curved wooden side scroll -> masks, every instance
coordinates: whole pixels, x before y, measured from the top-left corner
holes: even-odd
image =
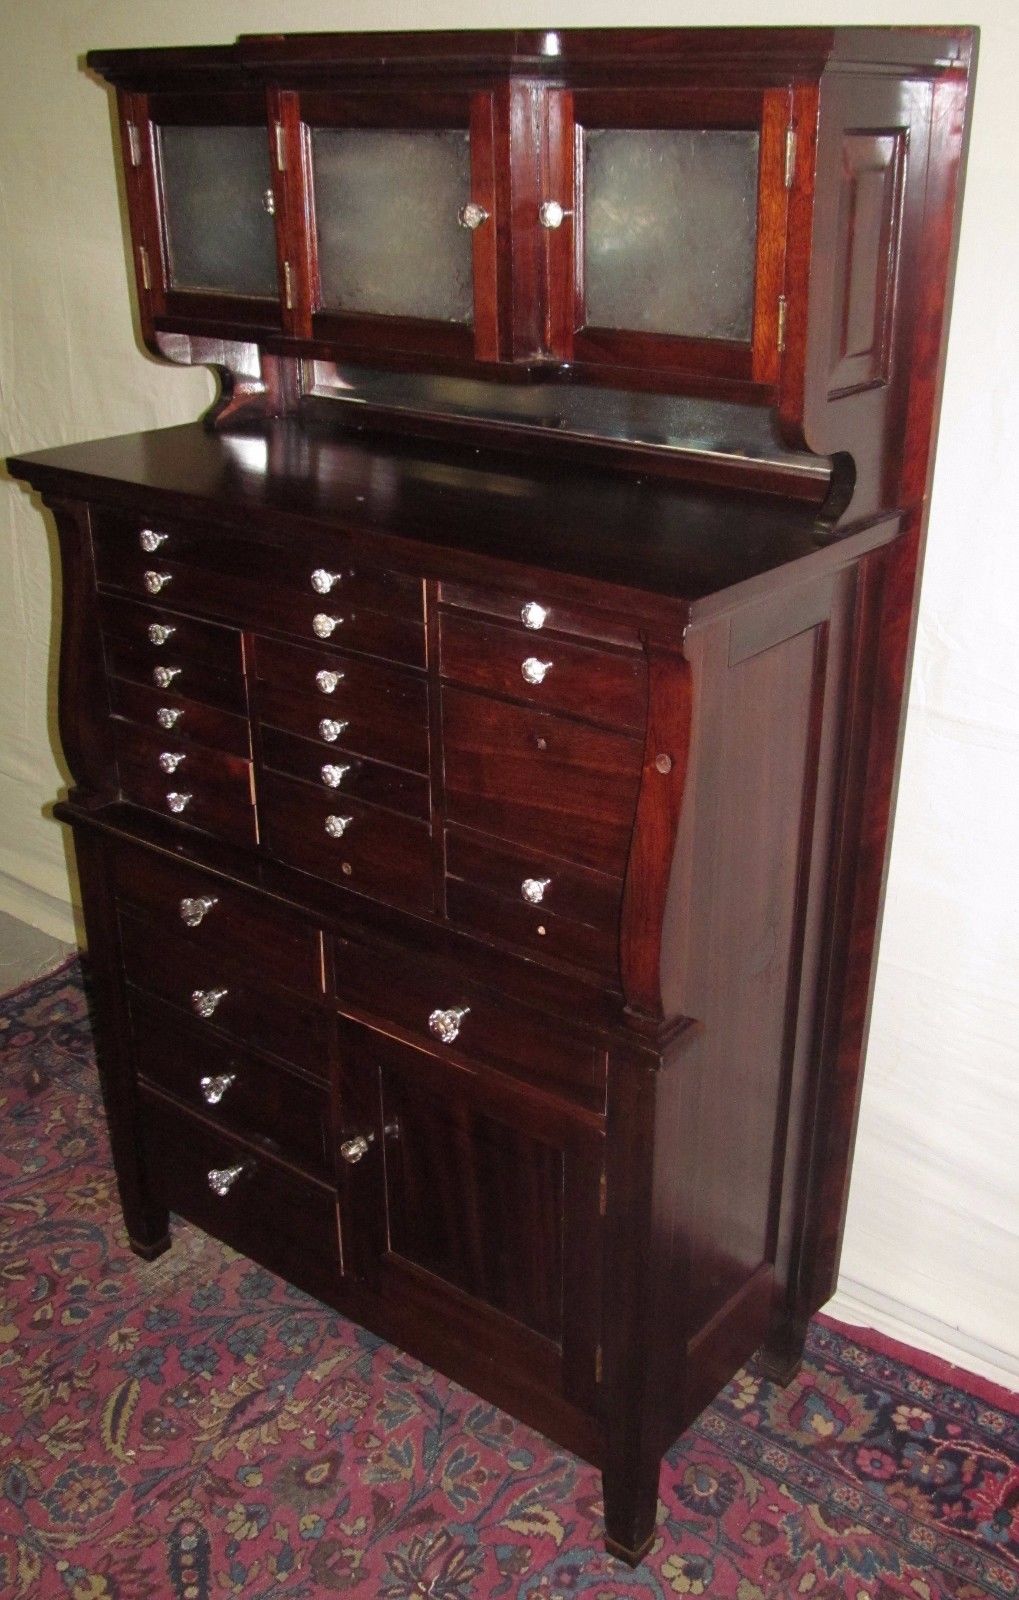
[[[255,344],[178,333],[156,332],[148,342],[150,350],[161,359],[183,366],[207,366],[214,370],[221,391],[203,418],[206,427],[216,430],[229,426],[246,417],[282,417],[295,409],[299,392],[297,362],[290,358],[276,357],[265,353]]]
[[[63,593],[59,670],[58,723],[63,754],[75,783],[85,794],[73,794],[78,801],[96,796],[113,799],[118,791],[101,636],[98,621],[88,507],[79,502],[44,501],[53,516],[60,544]]]
[[[690,751],[693,695],[691,665],[679,654],[652,644],[646,646],[648,661],[648,709],[641,785],[624,889],[620,936],[622,987],[630,1012],[658,1023],[667,1019],[662,979],[663,948],[667,943],[667,907],[674,866]]]

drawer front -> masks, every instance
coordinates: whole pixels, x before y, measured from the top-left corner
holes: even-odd
[[[508,696],[545,709],[569,713],[606,726],[634,732],[642,732],[646,713],[646,672],[643,657],[637,653],[592,648],[570,640],[535,635],[482,622],[464,614],[443,613],[440,625],[440,665],[443,678],[463,685]]]
[[[423,614],[423,593],[420,579],[361,565],[348,559],[343,539],[302,536],[298,545],[253,539],[248,533],[210,525],[160,522],[149,523],[130,513],[96,512],[93,539],[100,583],[131,588],[138,563],[155,570],[165,561],[257,585],[269,585],[271,593],[285,587],[296,596],[343,598],[349,604],[421,621]],[[143,535],[159,541],[154,550],[142,545]]]
[[[142,1145],[148,1187],[167,1207],[312,1294],[324,1299],[334,1295],[341,1271],[335,1199],[328,1186],[299,1175],[148,1089],[140,1094]],[[225,1195],[214,1193],[208,1174],[222,1174],[231,1184]]]
[[[263,842],[268,850],[280,860],[323,879],[335,882],[362,894],[414,909],[431,909],[434,903],[430,830],[426,824],[305,783],[263,772],[259,777],[259,800]]]
[[[148,995],[167,1001],[187,1017],[194,1018],[213,1036],[226,1036],[301,1067],[315,1077],[327,1078],[329,1061],[328,1020],[321,1008],[307,1000],[278,991],[267,982],[273,974],[272,951],[268,951],[261,969],[241,966],[217,953],[194,947],[186,940],[122,912],[121,925],[124,966],[127,980]]]
[[[446,687],[442,696],[444,739],[446,811],[450,820],[541,852],[559,856],[610,875],[624,876],[644,751],[639,740],[582,725],[565,718],[488,699],[482,696]]]
[[[425,682],[407,672],[327,650],[310,650],[259,637],[254,640],[258,713],[263,722],[302,737],[337,743],[354,752],[422,773],[428,770],[428,702]],[[338,722],[344,726],[335,739],[324,738],[322,722]]]
[[[334,948],[337,999],[341,1012],[365,1015],[382,1027],[397,1026],[434,1054],[468,1065],[490,1067],[600,1114],[604,1111],[605,1081],[605,1051],[586,1033],[463,979],[459,973],[427,961],[399,959],[338,936]],[[449,1044],[439,1038],[430,1020],[434,1013],[467,1007]]]
[[[235,714],[244,715],[246,711],[246,692],[243,677],[224,676],[202,661],[189,661],[180,651],[169,649],[156,651],[146,643],[135,643],[107,637],[105,644],[107,671],[113,676],[162,690],[169,689],[188,698]]]
[[[447,916],[454,924],[483,933],[526,949],[538,958],[549,957],[568,962],[619,983],[618,934],[613,926],[594,927],[570,920],[518,900],[509,899],[464,882],[448,879],[446,889]]]
[[[173,657],[189,664],[201,664],[222,676],[237,677],[243,674],[241,634],[237,631],[202,622],[184,615],[106,594],[100,597],[99,612],[102,627],[108,641],[116,641],[122,647],[131,648],[153,667]]]
[[[290,633],[314,643],[327,624],[332,642],[342,648],[422,667],[425,659],[423,624],[417,620],[362,606],[340,593],[321,597],[309,587],[307,593],[281,586],[279,573],[252,579],[249,565],[242,576],[208,567],[190,566],[160,556],[147,557],[132,554],[109,582],[140,599],[157,595],[165,606],[247,627]]]
[[[319,932],[313,925],[254,894],[176,859],[117,845],[113,849],[113,879],[118,900],[144,913],[163,932],[177,935],[210,958],[220,955],[242,963],[271,964],[273,982],[311,995],[322,991],[322,964]]]
[[[145,727],[160,730],[163,737],[170,737],[179,744],[206,746],[245,758],[250,756],[250,738],[248,721],[245,717],[221,710],[177,693],[122,679],[111,678],[108,685],[111,709],[114,715]]]
[[[327,798],[331,794],[340,800],[348,794],[372,804],[403,812],[427,822],[430,816],[430,795],[428,779],[420,775],[358,756],[337,744],[316,743],[264,726],[261,733],[262,760],[265,767],[316,785]]]
[[[137,1069],[141,1077],[230,1132],[235,1132],[261,1143],[267,1150],[325,1177],[331,1168],[327,1091],[254,1053],[232,1043],[215,1039],[198,1024],[180,1016],[169,1005],[132,993],[131,1011]]]
[[[442,605],[472,612],[509,623],[519,630],[521,638],[537,645],[541,643],[543,633],[554,632],[578,635],[586,639],[635,647],[640,647],[639,633],[633,625],[592,607],[560,602],[537,590],[500,591],[469,585],[443,582],[439,587],[439,598]]]
[[[115,739],[121,791],[126,799],[181,823],[245,845],[258,842],[251,788],[251,764],[243,759],[202,747],[185,745],[171,737],[114,718]],[[180,759],[177,768],[168,774],[160,765],[162,758]]]

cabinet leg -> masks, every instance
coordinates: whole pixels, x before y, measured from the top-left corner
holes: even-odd
[[[603,1470],[603,1497],[605,1513],[605,1546],[609,1553],[632,1568],[636,1567],[651,1547],[656,1533],[660,1460],[656,1459],[651,1468],[635,1473],[608,1466]]]
[[[787,1387],[797,1376],[802,1366],[807,1328],[807,1324],[784,1316],[774,1323],[763,1346],[756,1356],[757,1364],[764,1376],[781,1387]]]
[[[150,1218],[145,1219],[145,1232],[137,1232],[138,1219],[133,1219],[133,1224],[126,1219],[129,1245],[132,1251],[143,1260],[152,1261],[164,1253],[171,1247],[172,1240],[169,1228],[169,1213],[165,1211],[153,1213]]]

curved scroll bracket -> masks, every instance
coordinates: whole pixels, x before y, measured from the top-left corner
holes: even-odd
[[[207,366],[214,370],[221,392],[203,418],[205,426],[215,430],[224,429],[247,417],[281,417],[295,409],[299,391],[296,359],[271,356],[262,352],[257,344],[224,340],[179,333],[157,332],[154,336],[154,350],[163,359],[181,366]]]

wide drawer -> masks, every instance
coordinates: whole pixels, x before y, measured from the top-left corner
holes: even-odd
[[[161,730],[164,737],[170,734],[175,741],[206,746],[246,758],[250,755],[250,736],[247,718],[206,704],[175,692],[172,687],[166,690],[123,679],[111,678],[108,684],[112,713],[135,723]]]
[[[646,713],[646,672],[643,656],[637,652],[590,647],[564,638],[530,634],[523,628],[512,629],[484,622],[458,612],[444,612],[440,620],[440,668],[443,678],[467,686],[508,696],[542,708],[571,714],[608,727],[635,732],[642,732]]]
[[[113,848],[113,883],[118,900],[143,912],[164,932],[176,934],[209,957],[221,955],[239,962],[270,966],[273,982],[313,995],[322,992],[322,962],[319,929],[253,893],[174,858],[116,844]]]
[[[590,640],[640,647],[640,636],[635,624],[612,616],[594,607],[562,602],[533,587],[527,590],[505,591],[465,584],[444,582],[439,585],[439,600],[442,605],[473,612],[509,623],[518,629],[522,638],[540,644],[543,633],[554,632],[578,635]]]
[[[163,605],[246,627],[289,633],[314,643],[325,627],[334,644],[350,650],[423,667],[425,656],[423,624],[418,620],[360,605],[348,595],[319,596],[309,587],[307,592],[282,586],[277,573],[255,579],[247,568],[243,575],[161,558],[161,553],[153,557],[131,555],[107,582],[139,598],[158,595]]]
[[[201,664],[224,676],[240,676],[243,672],[241,636],[238,631],[199,621],[192,617],[104,593],[99,600],[99,612],[102,629],[109,639],[133,648],[154,666],[171,657],[190,664]]]
[[[260,721],[305,738],[320,739],[325,743],[341,743],[345,749],[418,772],[428,771],[428,706],[426,682],[412,674],[334,651],[301,648],[258,636],[254,642],[257,706]]]
[[[469,1069],[492,1068],[602,1114],[604,1110],[606,1059],[604,1049],[587,1033],[464,979],[460,973],[420,958],[408,961],[338,936],[334,943],[334,964],[337,999],[341,1012],[365,1019],[383,1029],[398,1028],[435,1054],[452,1059]],[[448,1044],[440,1036],[453,1030]]]
[[[242,1046],[211,1036],[199,1022],[180,1016],[172,1007],[132,991],[131,1010],[137,1070],[142,1077],[222,1127],[259,1142],[265,1149],[323,1176],[331,1170],[328,1092]]]
[[[370,803],[415,816],[426,822],[430,816],[430,795],[428,779],[420,774],[361,757],[337,745],[318,743],[269,727],[263,727],[260,740],[263,765],[275,771],[317,785],[326,796],[331,793],[339,798],[351,795]]]
[[[178,650],[157,651],[145,642],[133,642],[107,637],[104,648],[107,670],[112,676],[150,686],[158,690],[171,690],[190,699],[233,713],[244,715],[247,704],[244,677],[223,675],[201,660],[190,661]]]
[[[304,871],[372,897],[416,909],[431,909],[434,903],[430,830],[425,823],[318,787],[263,771],[258,779],[263,844],[277,858]]]
[[[566,718],[446,687],[442,693],[446,809],[449,820],[621,878],[625,871],[644,751],[640,740],[587,726]]]
[[[314,1295],[326,1299],[335,1294],[341,1270],[338,1226],[334,1194],[327,1185],[285,1167],[246,1142],[241,1142],[151,1090],[140,1091],[142,1148],[148,1188],[162,1203],[236,1249]],[[229,1187],[220,1195],[212,1185]]]
[[[147,729],[113,718],[121,792],[126,799],[192,827],[243,844],[255,844],[257,833],[251,788],[251,766],[249,761],[219,751],[180,743],[170,734],[152,733]],[[163,762],[178,762],[171,772],[163,770]]]
[[[329,1049],[328,1018],[318,1005],[272,988],[273,966],[271,949],[259,967],[242,966],[218,953],[193,947],[188,941],[122,912],[121,926],[124,967],[127,980],[146,993],[174,1004],[186,1017],[195,1017],[210,1034],[224,1035],[296,1065],[318,1078],[328,1077]]]

